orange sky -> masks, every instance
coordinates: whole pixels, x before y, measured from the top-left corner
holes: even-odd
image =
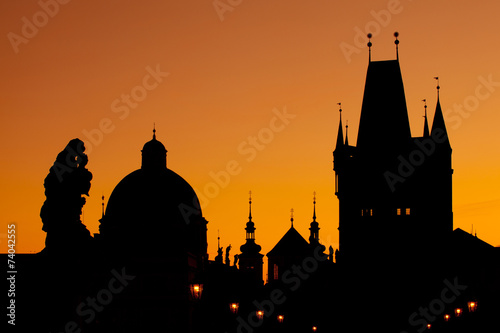
[[[233,255],[244,241],[248,209],[248,190],[253,192],[253,218],[256,224],[256,239],[266,254],[289,228],[290,207],[295,209],[295,227],[307,240],[312,214],[312,192],[317,191],[317,212],[322,243],[338,247],[338,202],[335,196],[332,157],[338,123],[338,102],[342,102],[344,120],[349,120],[349,141],[356,141],[368,56],[363,37],[369,29],[373,34],[372,60],[395,59],[393,31],[400,31],[399,54],[413,136],[422,135],[423,98],[427,99],[432,120],[436,99],[434,76],[440,76],[441,98],[453,150],[454,226],[470,232],[473,223],[479,237],[496,246],[500,245],[499,211],[500,157],[499,151],[500,87],[498,1],[445,3],[427,0],[375,1],[294,1],[287,0],[217,1],[219,13],[211,1],[72,1],[62,5],[54,0],[0,2],[1,129],[1,201],[0,251],[5,253],[7,223],[17,222],[17,252],[37,252],[44,248],[45,235],[39,215],[44,198],[43,181],[56,157],[70,139],[77,137],[85,140],[90,154],[88,168],[94,176],[83,219],[91,233],[98,232],[102,193],[107,199],[116,184],[127,174],[140,167],[140,148],[151,138],[154,121],[158,138],[168,149],[168,167],[184,177],[198,192],[207,221],[210,259],[215,256],[218,228],[223,246],[233,245]],[[214,187],[213,175],[225,170],[231,160],[240,166],[227,183]],[[147,226],[138,221],[138,237],[147,237]],[[251,151],[252,138],[260,136],[258,150]],[[272,119],[286,111],[290,116],[284,122]],[[121,96],[126,94],[135,96],[128,106]],[[158,71],[156,79],[148,73]],[[51,15],[43,14],[43,6]]]

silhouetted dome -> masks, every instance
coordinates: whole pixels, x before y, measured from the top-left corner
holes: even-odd
[[[251,255],[259,254],[260,250],[261,250],[261,246],[255,243],[255,240],[248,240],[246,243],[240,246],[240,251],[243,253],[239,256],[244,255],[242,256]]]
[[[144,144],[142,151],[143,153],[145,152],[154,153],[158,152],[162,153],[166,153],[167,151],[164,145],[159,141],[155,138],[151,140]]]
[[[182,213],[183,209],[189,208],[193,210],[185,214],[193,216],[202,216],[197,197],[191,186],[180,176],[168,168],[152,174],[146,170],[140,169],[133,172],[128,175],[120,181],[113,191],[109,199],[105,214],[106,218],[120,219],[119,224],[123,224],[129,221],[132,223],[147,222],[148,226],[167,223],[171,224],[176,223],[187,224]],[[194,207],[195,203],[199,208]]]
[[[121,180],[110,195],[105,214],[101,222],[100,231],[103,238],[114,239],[120,243],[133,242],[147,243],[150,250],[154,250],[158,247],[165,249],[186,249],[197,252],[193,247],[198,247],[203,233],[206,229],[206,222],[203,218],[198,198],[192,187],[179,175],[166,167],[166,150],[163,144],[154,138],[145,144],[142,151],[142,168],[132,172]]]

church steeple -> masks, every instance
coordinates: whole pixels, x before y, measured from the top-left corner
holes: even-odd
[[[310,235],[309,240],[310,244],[315,244],[319,243],[319,233],[320,227],[319,229],[319,224],[316,220],[316,212],[315,208],[316,204],[316,192],[314,192],[313,195],[313,220],[310,224]]]
[[[430,136],[428,123],[427,112],[427,108],[426,99],[421,100],[424,102],[424,124],[423,137],[428,137]]]
[[[440,103],[439,94],[440,89],[439,82],[439,77],[434,77],[437,81],[437,100],[436,109],[433,121],[431,132],[432,137],[433,136],[446,138],[443,142],[443,146],[451,149],[444,119]]]
[[[255,240],[255,229],[254,224],[252,221],[251,208],[252,200],[251,195],[251,191],[249,191],[249,220],[246,224],[246,229],[245,227],[246,233],[246,240]]]
[[[342,124],[342,112],[341,103],[337,103],[339,106],[339,118],[340,116],[338,131],[336,146],[336,150],[341,149],[344,145],[343,127]]]
[[[261,246],[256,244],[255,241],[255,230],[256,230],[254,222],[252,221],[251,208],[252,202],[251,191],[249,191],[249,219],[246,225],[245,232],[246,230],[246,243],[241,246],[240,249],[242,253],[247,253],[245,254],[254,253],[259,253],[261,249]]]
[[[263,284],[262,275],[263,256],[260,252],[261,246],[255,243],[255,226],[252,220],[251,207],[252,203],[251,190],[249,193],[249,219],[246,225],[246,242],[240,248],[241,254],[238,255],[239,261],[239,269],[247,274],[252,277],[252,283],[259,286]]]

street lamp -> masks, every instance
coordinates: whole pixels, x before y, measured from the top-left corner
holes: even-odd
[[[234,302],[236,303],[231,303],[229,304],[231,313],[236,314],[238,313],[239,305],[239,303]]]
[[[264,315],[264,311],[260,310],[259,309],[256,313],[258,319],[261,320],[262,320]]]
[[[472,302],[468,302],[468,308],[469,312],[475,312],[477,309],[477,302],[471,301]]]
[[[460,308],[456,308],[455,311],[455,315],[456,317],[460,317],[462,314],[462,309]]]
[[[449,314],[445,314],[444,317],[444,321],[447,321],[445,322],[449,321],[450,315]]]
[[[431,324],[427,324],[427,329],[431,329]]]
[[[315,326],[313,326],[312,329],[313,332],[316,332],[317,331],[317,327]]]
[[[203,284],[199,283],[193,283],[195,284],[190,284],[190,289],[191,295],[193,300],[200,300],[201,298],[202,293],[203,289]]]
[[[279,323],[283,323],[284,319],[284,315],[279,315],[278,314],[277,319]]]

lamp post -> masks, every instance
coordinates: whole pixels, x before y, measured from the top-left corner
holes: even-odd
[[[194,284],[190,284],[190,290],[192,299],[196,301],[200,300],[202,295],[203,289],[203,284],[199,283],[192,283]]]
[[[477,302],[473,301],[471,301],[467,303],[469,312],[475,312],[477,309]]]
[[[462,313],[463,312],[461,308],[456,308],[455,311],[455,316],[457,317],[461,317]]]
[[[278,323],[283,323],[284,319],[284,315],[278,315],[277,318]]]
[[[261,320],[262,320],[264,315],[264,311],[260,310],[259,309],[256,313],[258,319]]]
[[[449,314],[445,314],[444,317],[444,321],[447,322],[449,321],[450,317],[450,315]]]
[[[230,303],[229,305],[231,313],[236,314],[238,313],[239,305],[239,303],[233,302],[234,303]]]

